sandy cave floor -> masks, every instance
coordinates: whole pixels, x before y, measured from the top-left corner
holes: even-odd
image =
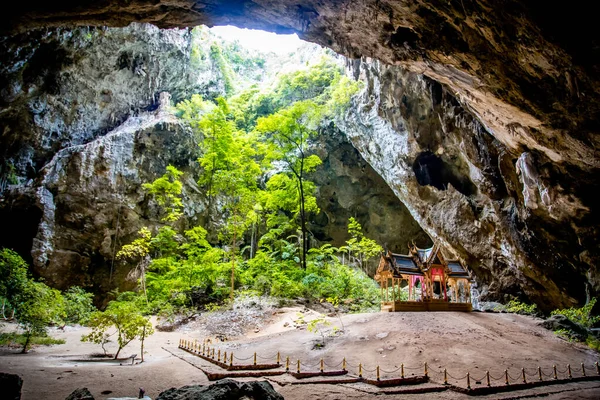
[[[327,318],[332,327],[343,328],[343,333],[328,338],[323,350],[313,347],[321,336],[295,326],[294,321],[302,311],[306,322],[317,316],[316,312],[299,307],[269,311],[260,328],[254,328],[245,335],[219,343],[207,333],[202,318],[173,332],[157,332],[145,342],[145,362],[140,364],[80,361],[101,350],[100,346],[81,342],[79,338],[89,330],[82,327],[66,327],[64,331],[51,329],[51,336],[65,339],[67,344],[35,347],[29,354],[22,355],[14,348],[0,348],[0,371],[19,374],[24,380],[22,399],[64,399],[76,388],[87,387],[97,399],[124,396],[136,396],[141,386],[154,399],[162,390],[191,384],[210,384],[204,373],[191,364],[215,369],[209,363],[176,348],[180,338],[202,340],[210,336],[217,347],[240,358],[251,357],[256,351],[260,362],[268,362],[279,351],[284,361],[288,355],[294,364],[298,358],[306,366],[317,365],[322,357],[328,365],[334,366],[346,357],[351,374],[361,362],[369,376],[378,364],[382,371],[394,371],[404,364],[406,376],[421,374],[426,361],[433,381],[441,382],[444,367],[453,377],[462,377],[469,371],[472,377],[482,377],[488,369],[492,376],[501,377],[505,368],[516,378],[523,366],[532,372],[540,365],[549,373],[554,363],[563,371],[570,362],[574,370],[582,363],[589,367],[600,360],[599,354],[581,345],[566,342],[545,329],[537,326],[538,319],[510,314],[482,313],[388,313],[356,314]],[[413,395],[382,395],[358,385],[282,385],[289,380],[274,376],[270,382],[287,399],[356,399],[385,398],[450,399],[470,397],[451,391]],[[482,397],[496,399],[541,396],[551,399],[600,399],[600,381],[550,386]],[[133,342],[122,351],[123,356],[139,353],[139,343]],[[382,377],[399,377],[397,372],[393,374],[382,373]],[[3,330],[15,329],[11,324],[4,324]],[[450,378],[450,382],[465,385],[465,381],[457,382]],[[114,350],[114,344],[108,344],[109,351]]]

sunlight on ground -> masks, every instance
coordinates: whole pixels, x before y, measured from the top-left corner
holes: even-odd
[[[288,35],[279,35],[274,33],[258,30],[242,29],[232,26],[217,26],[209,29],[215,34],[227,41],[239,41],[242,46],[246,48],[253,49],[263,52],[287,53],[295,51],[303,42],[296,34]]]

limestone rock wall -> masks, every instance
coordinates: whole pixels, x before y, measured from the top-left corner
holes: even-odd
[[[587,190],[598,187],[593,171],[583,171],[573,166],[553,162],[545,153],[533,148],[516,151],[495,137],[445,86],[422,75],[372,60],[349,63],[351,73],[367,84],[339,125],[364,158],[389,185],[420,225],[433,238],[467,262],[475,273],[483,294],[496,299],[514,295],[524,295],[547,310],[584,300],[587,293],[598,293],[596,263],[598,256],[596,238],[598,215],[593,209],[594,199]]]

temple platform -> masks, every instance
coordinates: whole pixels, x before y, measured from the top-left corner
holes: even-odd
[[[385,301],[381,303],[381,312],[412,312],[435,311],[445,311],[468,312],[472,311],[472,303],[464,303],[450,302],[442,300],[437,300],[424,301]]]

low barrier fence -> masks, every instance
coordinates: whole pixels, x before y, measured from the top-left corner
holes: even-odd
[[[522,368],[517,372],[506,369],[500,373],[487,371],[482,375],[474,375],[470,372],[457,376],[453,375],[445,368],[430,372],[427,362],[417,367],[408,367],[403,364],[394,369],[388,370],[382,368],[378,365],[370,368],[361,363],[351,364],[344,358],[336,364],[329,364],[323,358],[313,364],[304,363],[300,359],[291,360],[289,356],[282,358],[280,352],[267,356],[262,356],[256,353],[246,357],[239,357],[232,351],[227,352],[210,345],[209,343],[180,339],[179,348],[202,358],[226,370],[256,370],[281,369],[277,374],[289,373],[297,378],[344,375],[354,371],[359,381],[381,386],[396,384],[413,384],[426,382],[433,378],[439,383],[452,389],[469,392],[479,391],[484,392],[499,391],[496,389],[511,390],[532,386],[582,380],[600,380],[600,366],[598,362],[588,365],[581,363],[577,364],[555,365],[551,367]]]

